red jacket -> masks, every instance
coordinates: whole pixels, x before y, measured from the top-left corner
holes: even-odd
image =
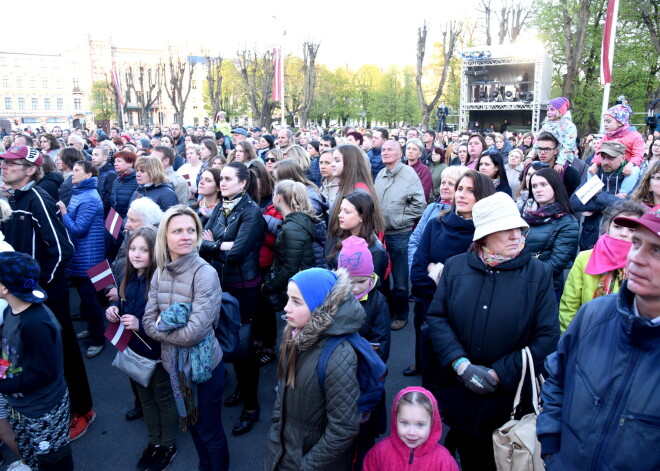
[[[274,256],[274,244],[276,239],[275,235],[268,231],[266,231],[264,243],[260,249],[259,260],[259,264],[261,269],[269,268],[272,265]],[[283,219],[282,215],[275,209],[272,203],[262,210],[264,215],[272,216],[280,220]]]
[[[644,157],[645,146],[643,137],[639,132],[620,128],[613,132],[605,134],[602,138],[599,146],[596,150],[596,154],[591,162],[600,165],[602,161],[601,157],[599,153],[603,143],[609,141],[617,141],[622,144],[625,145],[626,149],[624,157],[627,162],[631,162],[638,167],[641,167]]]
[[[428,390],[420,387],[408,387],[399,392],[392,407],[392,434],[377,444],[367,453],[363,465],[363,471],[400,471],[404,470],[427,471],[459,471],[457,464],[447,449],[438,443],[442,435],[442,425],[436,400]],[[398,436],[396,429],[396,406],[402,396],[410,391],[418,391],[424,393],[431,401],[433,405],[433,417],[430,435],[426,442],[414,449],[408,447]]]
[[[423,164],[420,159],[413,165],[408,165],[415,170],[420,179],[424,192],[425,199],[428,200],[430,194],[433,188],[432,176],[429,167]]]

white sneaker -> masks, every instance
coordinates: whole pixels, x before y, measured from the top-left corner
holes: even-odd
[[[9,465],[8,466],[6,471],[32,471],[31,468],[20,460],[14,462]]]

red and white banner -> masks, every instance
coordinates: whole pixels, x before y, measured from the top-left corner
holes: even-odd
[[[109,286],[116,283],[115,279],[112,272],[111,268],[107,259],[86,271],[87,273],[97,292]]]
[[[273,84],[271,98],[274,101],[282,101],[282,91],[283,69],[283,63],[282,59],[281,48],[274,48],[273,51]]]
[[[105,222],[105,228],[112,234],[115,239],[117,239],[121,229],[124,220],[119,215],[113,208],[111,208]]]
[[[123,324],[119,323],[110,323],[108,327],[105,332],[104,336],[121,352],[125,350],[128,345],[132,335],[130,330],[124,328]]]
[[[600,74],[600,80],[601,86],[612,82],[612,73],[614,50],[616,31],[616,23],[618,14],[619,0],[608,0],[606,19],[603,32]]]
[[[112,81],[117,94],[117,97],[119,101],[119,103],[122,108],[124,107],[124,103],[122,95],[121,84],[120,76],[117,70],[113,69],[110,72]]]

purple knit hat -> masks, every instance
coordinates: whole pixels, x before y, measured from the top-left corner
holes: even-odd
[[[373,258],[365,240],[356,236],[351,236],[342,241],[342,248],[338,257],[338,267],[344,268],[349,272],[350,276],[371,276],[374,272]]]
[[[627,105],[619,104],[614,106],[606,111],[605,115],[609,115],[619,122],[624,125],[629,124],[630,118],[632,114],[632,109]]]
[[[548,106],[552,106],[557,109],[561,116],[565,115],[570,107],[570,101],[566,98],[562,97],[558,97],[551,100],[548,104]]]

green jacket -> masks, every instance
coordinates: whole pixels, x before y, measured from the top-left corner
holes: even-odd
[[[579,253],[575,260],[572,268],[569,273],[564,289],[560,303],[559,310],[559,315],[561,334],[563,334],[581,306],[594,299],[594,294],[598,284],[603,275],[590,275],[585,273],[586,267],[593,250],[587,250]],[[616,280],[613,293],[619,292],[620,284]]]
[[[325,385],[325,395],[321,391],[318,380],[317,367],[321,352],[329,336],[349,334],[358,331],[364,322],[365,312],[352,293],[350,279],[345,269],[339,269],[337,282],[324,301],[312,314],[310,319],[293,340],[297,347],[297,354],[295,387],[287,386],[285,380],[280,380],[273,413],[272,424],[268,437],[265,465],[266,471],[310,470],[347,471],[351,469],[351,446],[359,430],[359,419],[357,403],[360,393],[357,377],[357,355],[348,342],[342,342],[329,357]],[[291,338],[291,328],[287,327],[284,332],[284,338]],[[288,362],[285,357],[281,361]]]

